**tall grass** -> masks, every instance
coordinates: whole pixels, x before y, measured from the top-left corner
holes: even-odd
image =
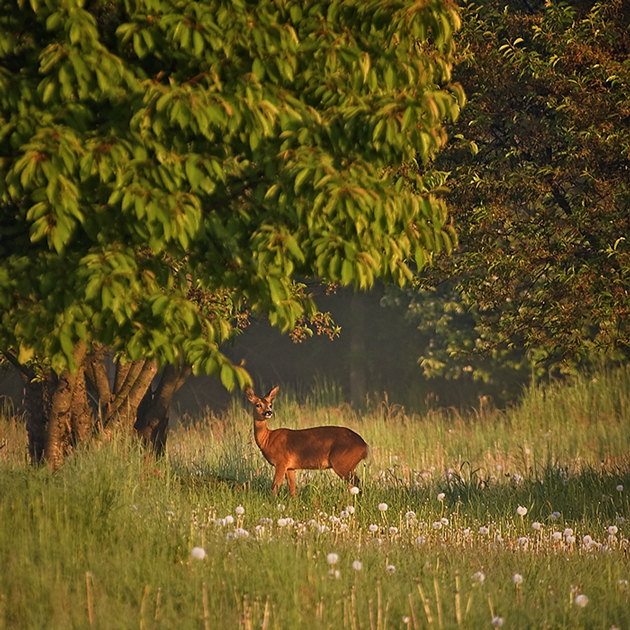
[[[314,391],[280,393],[271,425],[296,427],[340,423],[359,431],[371,446],[371,457],[360,471],[362,492],[355,496],[329,471],[298,474],[298,498],[291,500],[284,486],[276,498],[270,494],[272,471],[253,442],[250,410],[236,402],[222,417],[210,413],[170,432],[167,457],[155,462],[132,439],[99,437],[72,455],[57,474],[27,465],[24,425],[9,408],[0,414],[0,628],[335,628],[382,630],[389,628],[488,628],[501,623],[510,628],[629,628],[630,533],[629,410],[630,374],[624,370],[529,389],[519,405],[504,412],[485,409],[465,416],[451,409],[417,417],[394,405],[379,403],[360,416],[342,404],[333,386],[326,384]],[[190,555],[195,546],[205,551],[203,560]],[[583,608],[575,600],[580,593],[589,599]]]

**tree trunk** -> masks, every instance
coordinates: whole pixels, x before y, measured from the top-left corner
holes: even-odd
[[[92,436],[94,429],[94,418],[91,407],[88,402],[86,388],[85,365],[82,365],[77,374],[71,404],[71,419],[72,445],[82,443]]]
[[[65,370],[59,377],[55,388],[52,397],[46,435],[46,440],[44,450],[44,457],[49,465],[52,472],[56,471],[62,464],[66,452],[70,445],[72,417],[72,404],[75,387],[78,379],[79,371],[73,373],[69,370]],[[86,353],[86,344],[83,340],[75,344],[74,355],[76,365],[82,366]]]
[[[183,384],[191,372],[191,368],[187,365],[180,368],[176,368],[169,364],[164,369],[159,385],[155,392],[148,391],[138,409],[138,416],[135,426],[136,431],[145,444],[151,447],[157,456],[161,456],[165,451],[168,429],[170,407],[173,396]]]
[[[104,427],[116,420],[124,430],[131,431],[136,420],[138,407],[148,390],[157,371],[157,362],[153,360],[133,361],[129,366],[120,366],[125,374],[124,379],[119,379],[117,374],[116,383],[120,385],[120,390],[114,392],[114,398],[104,419],[103,423]]]
[[[32,370],[22,372],[24,384],[24,403],[26,419],[26,427],[30,460],[32,464],[38,464],[42,462],[46,443],[48,416],[50,407],[50,392],[51,386],[50,379],[52,375],[35,380],[35,376]]]

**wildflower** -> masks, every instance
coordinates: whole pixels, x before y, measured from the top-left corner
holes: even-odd
[[[443,517],[440,520],[441,524],[444,526],[448,526],[449,522],[449,520],[447,518]]]
[[[445,497],[445,493],[441,492],[443,493],[438,493],[437,498],[438,501],[440,502],[444,502]]]
[[[526,515],[528,510],[527,509],[527,508],[522,506],[518,506],[517,509],[517,514],[522,517]]]
[[[588,601],[588,597],[584,594],[580,594],[575,597],[574,602],[579,607],[583,608],[587,605]]]
[[[387,565],[385,570],[388,575],[390,575],[394,574],[396,570],[395,566],[390,564],[391,565]]]
[[[537,531],[540,531],[542,527],[542,523],[536,521],[532,523],[532,528]]]
[[[561,540],[562,537],[562,533],[558,531],[554,531],[552,535],[553,540],[557,542]]]
[[[205,550],[201,547],[194,547],[191,551],[191,556],[195,559],[199,560],[203,560],[205,558],[206,554]]]
[[[359,560],[355,560],[352,564],[352,569],[356,571],[360,571],[362,568],[362,564]]]
[[[235,512],[237,516],[241,516],[245,513],[245,509],[240,505],[236,507]]]
[[[502,626],[504,622],[503,618],[499,616],[493,616],[491,622],[492,626],[495,627],[502,627]]]
[[[385,503],[379,503],[378,507],[379,511],[383,512],[387,511],[388,507],[389,506]]]
[[[355,486],[354,486],[349,489],[351,490],[349,490],[352,495],[357,495],[359,492],[359,488]]]
[[[369,527],[369,531],[373,533],[375,533],[379,530],[378,525],[374,524],[370,524]]]
[[[521,574],[517,573],[515,573],[512,578],[512,580],[515,585],[519,585],[522,584],[523,580],[523,576]]]
[[[624,485],[620,484],[616,486],[616,490],[619,492],[622,492],[623,490],[623,486]]]
[[[480,583],[481,585],[485,580],[485,575],[483,572],[479,571],[473,574],[473,580]]]

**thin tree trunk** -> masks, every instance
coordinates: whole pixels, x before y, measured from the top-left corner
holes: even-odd
[[[87,398],[85,372],[85,366],[82,364],[76,376],[76,381],[73,393],[71,405],[71,420],[72,440],[73,444],[83,443],[92,435],[94,428],[94,419],[92,411]]]
[[[32,464],[38,464],[42,462],[46,443],[48,416],[50,405],[50,377],[35,380],[31,369],[26,372],[22,372],[24,383],[24,402],[29,455]]]
[[[169,364],[165,367],[158,387],[154,393],[148,391],[138,410],[138,418],[135,425],[136,431],[146,445],[150,446],[157,456],[161,456],[165,450],[168,432],[169,412],[173,396],[183,384],[191,372],[191,368],[186,365],[180,368],[176,368]]]
[[[66,450],[70,443],[72,403],[74,391],[77,380],[78,373],[65,370],[59,378],[52,396],[50,411],[50,416],[48,420],[46,440],[44,451],[44,457],[49,465],[52,472],[56,471],[62,464]],[[76,364],[80,366],[83,362],[86,352],[86,344],[83,340],[75,344],[74,357]]]
[[[85,363],[85,372],[95,391],[98,405],[98,415],[100,419],[109,412],[112,399],[112,395],[105,363],[106,352],[106,348],[101,346],[89,354]]]
[[[138,406],[147,392],[157,371],[157,362],[153,360],[132,361],[120,390],[114,392],[114,400],[113,400],[103,422],[104,427],[108,426],[114,419],[124,428],[130,431],[134,424],[136,419]]]

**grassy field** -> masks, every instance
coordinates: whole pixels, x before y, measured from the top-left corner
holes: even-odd
[[[371,457],[358,471],[363,481],[359,493],[354,495],[330,471],[298,473],[298,498],[291,500],[285,485],[276,498],[270,492],[272,471],[253,442],[250,409],[236,403],[229,413],[190,420],[170,433],[167,457],[157,462],[146,456],[132,439],[99,437],[83,451],[76,452],[56,474],[28,466],[24,422],[5,409],[0,422],[0,628],[94,628],[187,629],[244,628],[384,630],[388,628],[630,628],[630,371],[621,371],[528,390],[519,406],[505,412],[486,410],[465,414],[450,411],[412,417],[399,407],[381,404],[359,418],[340,402],[334,387],[321,388],[299,400],[281,391],[271,427],[344,424],[358,431],[371,446]]]

